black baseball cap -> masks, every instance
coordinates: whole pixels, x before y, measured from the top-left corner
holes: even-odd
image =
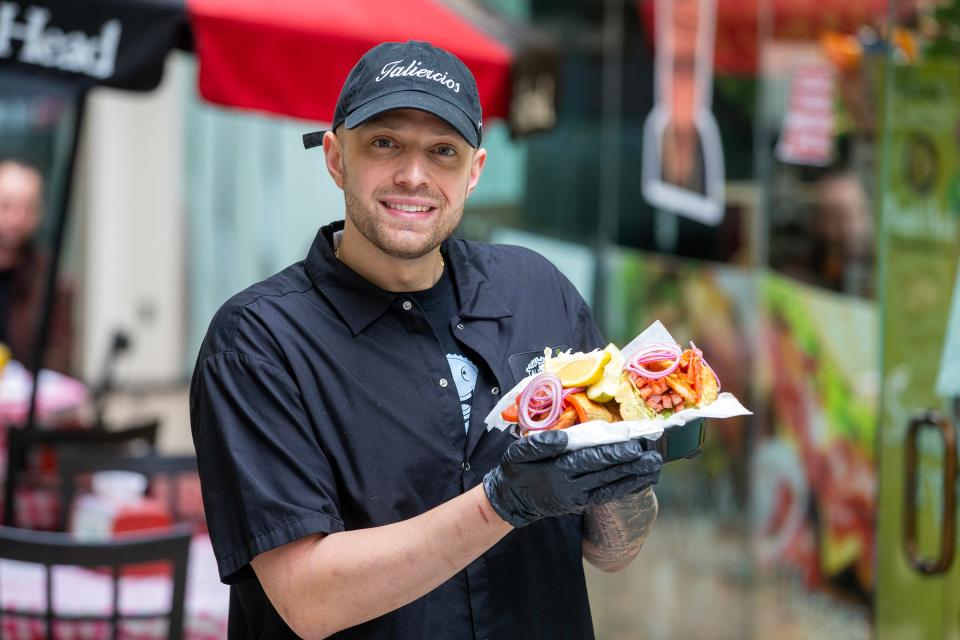
[[[482,114],[476,82],[471,72],[459,58],[447,51],[424,41],[384,42],[365,53],[347,76],[336,105],[332,129],[344,123],[349,130],[377,115],[390,110],[409,108],[428,112],[447,122],[474,148],[479,148],[482,137]],[[321,145],[324,130],[303,135],[304,145],[307,149]]]

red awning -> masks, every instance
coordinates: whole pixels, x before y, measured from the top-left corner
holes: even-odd
[[[398,2],[367,0],[187,0],[187,7],[193,30],[199,66],[199,87],[202,97],[214,103],[327,122],[331,121],[342,82],[361,55],[380,42],[412,39],[425,40],[453,52],[464,61],[476,77],[485,118],[507,117],[510,88],[510,71],[513,55],[509,47],[483,32],[437,0],[405,0]]]

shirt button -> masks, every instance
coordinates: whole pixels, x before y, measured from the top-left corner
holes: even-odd
[[[409,300],[405,300],[402,304],[402,308],[407,311],[411,310],[412,306],[412,304]]]
[[[500,391],[499,388],[500,387],[494,386],[491,390],[491,394],[496,395],[498,395]]]
[[[462,470],[467,471],[469,471],[471,468],[469,461],[464,461],[461,466]]]
[[[456,326],[456,327],[458,330],[462,330],[464,329],[464,325],[462,323],[458,323]]]
[[[440,387],[445,388],[448,386],[448,382],[446,378],[440,378],[439,383]]]

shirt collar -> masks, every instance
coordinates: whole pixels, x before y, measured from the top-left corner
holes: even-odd
[[[305,266],[307,273],[320,292],[330,303],[344,320],[355,336],[361,333],[373,322],[383,315],[400,293],[385,291],[366,280],[338,260],[333,250],[333,233],[343,229],[343,220],[326,225],[320,229],[306,257]],[[503,304],[502,299],[487,277],[485,266],[478,256],[469,255],[464,241],[447,240],[440,246],[446,258],[447,268],[451,269],[459,303],[461,317],[472,319],[493,319],[511,316],[512,312]]]

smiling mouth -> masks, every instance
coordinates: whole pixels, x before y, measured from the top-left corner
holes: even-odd
[[[432,211],[436,208],[428,205],[415,205],[389,202],[385,201],[380,201],[381,205],[392,210],[405,213],[427,213]]]

